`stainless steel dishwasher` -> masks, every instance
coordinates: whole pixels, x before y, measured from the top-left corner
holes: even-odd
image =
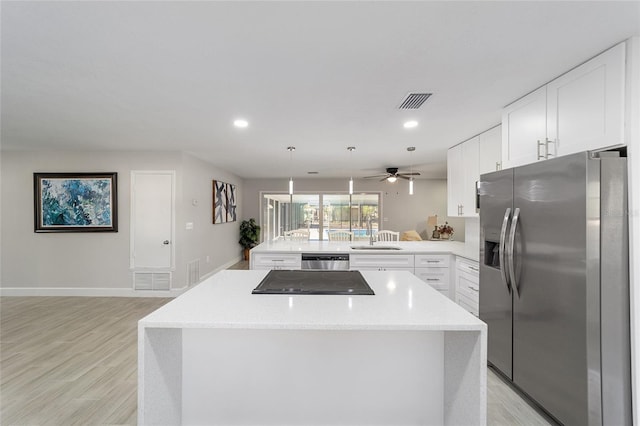
[[[336,253],[332,254],[316,253],[303,253],[302,255],[301,270],[349,270],[349,254],[340,254]]]

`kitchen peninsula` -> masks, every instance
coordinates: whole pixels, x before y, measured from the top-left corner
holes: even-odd
[[[362,275],[376,295],[284,295],[250,294],[268,272],[260,270],[244,271],[225,270],[215,275],[141,320],[138,329],[139,370],[138,419],[140,424],[440,424],[486,425],[486,325],[406,271],[363,271]]]
[[[467,258],[471,260],[478,261],[479,252],[478,247],[466,245],[464,242],[431,240],[419,241],[376,242],[371,246],[368,240],[344,241],[295,241],[277,240],[262,243],[250,250],[252,255],[269,254],[324,253],[377,254],[381,253],[398,255],[409,254],[450,254]]]

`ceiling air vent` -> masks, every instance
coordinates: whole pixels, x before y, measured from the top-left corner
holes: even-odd
[[[400,105],[399,109],[403,110],[404,109],[416,109],[420,108],[425,101],[433,94],[429,93],[409,93]]]

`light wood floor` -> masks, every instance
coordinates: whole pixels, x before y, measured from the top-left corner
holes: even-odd
[[[0,302],[0,425],[135,425],[137,413],[137,321],[170,300],[157,298],[34,297],[1,297]],[[488,425],[549,425],[544,419],[491,371],[488,373]],[[242,269],[247,266],[239,263],[234,269]]]
[[[137,408],[137,321],[171,299],[149,298],[38,297],[1,297],[0,302],[0,425],[47,425],[136,424]]]

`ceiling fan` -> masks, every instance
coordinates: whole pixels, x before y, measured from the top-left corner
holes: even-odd
[[[369,178],[378,178],[382,177],[381,182],[385,180],[391,183],[395,182],[399,178],[405,179],[407,180],[411,180],[410,176],[417,176],[421,174],[418,172],[412,172],[408,173],[404,172],[398,172],[398,167],[387,167],[386,170],[386,174],[370,176],[363,177],[366,179]]]

